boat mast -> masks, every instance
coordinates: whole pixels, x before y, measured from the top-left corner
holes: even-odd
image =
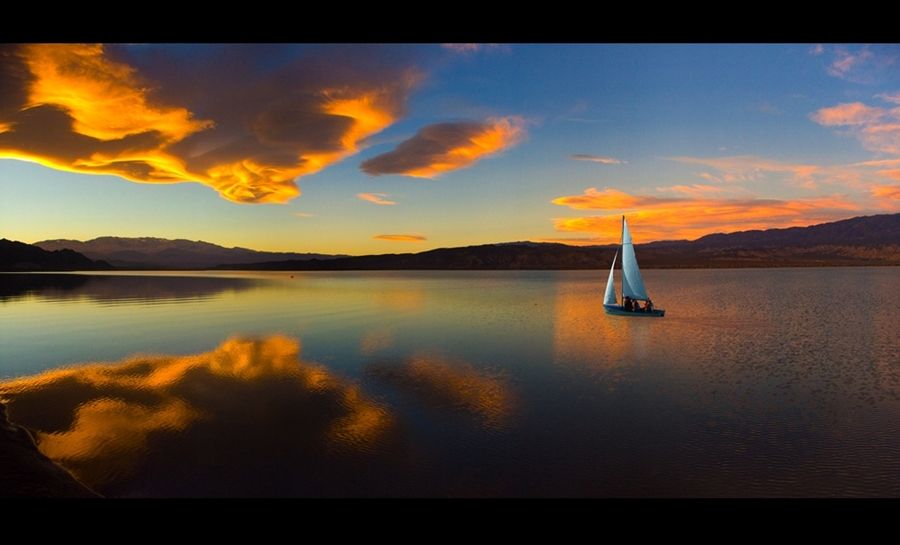
[[[625,286],[625,281],[624,277],[625,273],[624,266],[624,258],[620,263],[621,274],[622,278],[621,280],[622,290],[622,304],[624,308],[624,302],[625,294],[624,290]],[[624,233],[625,217],[623,213],[622,218],[622,223],[620,233],[620,249],[623,253],[623,258],[624,256]]]

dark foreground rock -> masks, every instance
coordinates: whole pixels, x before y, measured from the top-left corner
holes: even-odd
[[[52,462],[38,450],[31,436],[27,430],[8,421],[5,406],[0,402],[0,469],[0,497],[79,498],[100,497],[74,479],[70,474]]]

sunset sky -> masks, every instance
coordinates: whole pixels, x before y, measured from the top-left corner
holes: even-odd
[[[855,216],[900,211],[900,46],[812,44],[778,45],[224,45],[32,45],[0,47],[0,237],[29,242],[55,238],[88,239],[104,235],[180,238],[267,250],[360,254],[417,251],[440,247],[523,240],[594,244],[617,241],[621,214],[627,214],[636,242],[698,237],[708,233],[807,225]]]

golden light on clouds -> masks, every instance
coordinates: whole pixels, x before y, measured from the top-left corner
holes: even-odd
[[[334,97],[335,93],[327,91],[323,93],[328,97],[322,108],[324,112],[331,115],[344,117],[352,121],[350,129],[340,138],[345,150],[352,152],[356,152],[358,143],[365,138],[382,130],[394,122],[395,116],[389,111],[384,108],[384,101],[391,98],[382,96],[382,93],[366,93],[360,96],[354,96],[339,98]]]
[[[605,210],[633,208],[640,206],[650,206],[674,201],[676,199],[667,199],[650,196],[635,196],[615,189],[607,188],[601,191],[593,187],[585,190],[583,195],[564,196],[552,200],[553,204],[565,206],[575,209],[601,209]]]
[[[498,118],[489,118],[483,122],[464,122],[442,123],[426,126],[411,138],[401,143],[394,150],[364,161],[361,165],[363,171],[372,175],[398,174],[422,178],[434,178],[448,172],[468,167],[483,158],[496,154],[517,144],[525,135],[525,120],[517,115]]]
[[[587,239],[557,239],[561,242],[583,244],[617,243],[620,236],[622,214],[626,214],[637,243],[673,239],[695,239],[714,232],[732,232],[746,230],[804,226],[841,219],[853,212],[860,210],[860,206],[840,196],[788,200],[770,199],[660,198],[650,196],[632,195],[611,188],[600,191],[589,187],[583,195],[566,196],[553,199],[554,203],[578,210],[593,209],[616,213],[598,216],[555,218],[554,223],[557,231],[572,233],[589,233],[594,235]]]
[[[27,66],[34,78],[28,90],[29,102],[26,107],[54,105],[65,109],[73,118],[74,132],[102,140],[111,140],[149,131],[157,131],[165,140],[178,141],[195,132],[211,127],[213,122],[194,120],[187,108],[154,106],[148,105],[146,88],[137,81],[135,68],[105,59],[103,45],[42,44],[23,45],[22,54]]]
[[[883,186],[877,186],[872,189],[872,192],[874,196],[880,199],[885,199],[889,200],[900,201],[900,185],[887,185]],[[897,174],[897,179],[900,179],[900,171],[895,171]]]
[[[14,53],[1,56],[7,73],[21,76],[5,83],[18,86],[22,96],[18,109],[0,113],[0,143],[0,158],[21,159],[60,170],[96,174],[113,174],[135,182],[165,183],[196,182],[212,188],[229,201],[240,203],[284,203],[301,194],[294,179],[317,172],[357,152],[362,141],[392,124],[403,112],[407,95],[419,80],[414,70],[402,68],[346,74],[336,68],[328,70],[310,61],[308,66],[299,62],[265,77],[248,78],[235,86],[216,85],[217,74],[191,74],[191,82],[175,81],[176,73],[167,81],[149,81],[138,68],[110,54],[109,48],[98,44],[34,44],[18,46]],[[188,87],[191,93],[166,92],[172,86]]]
[[[428,240],[426,237],[421,235],[405,234],[383,234],[381,235],[375,235],[372,239],[378,240],[398,242],[420,242]]]
[[[379,132],[393,123],[398,115],[390,110],[389,104],[393,98],[383,92],[370,92],[357,96],[339,96],[347,93],[343,91],[327,90],[322,93],[326,97],[321,110],[331,116],[349,121],[348,129],[340,138],[341,147],[337,151],[309,154],[304,157],[305,168],[296,176],[312,174],[358,151],[359,142]],[[408,85],[412,85],[416,79],[409,77]]]

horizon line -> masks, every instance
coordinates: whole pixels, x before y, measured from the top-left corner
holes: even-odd
[[[358,257],[372,255],[388,255],[400,253],[421,253],[435,250],[493,245],[527,244],[557,244],[575,248],[584,247],[594,247],[617,246],[616,242],[603,243],[599,241],[583,244],[573,244],[564,242],[560,239],[529,240],[531,239],[496,242],[489,242],[465,244],[453,246],[437,246],[413,252],[393,252],[354,254],[345,252],[327,253],[315,251],[289,250],[270,250],[251,248],[244,246],[230,246],[206,240],[185,238],[169,238],[158,236],[135,236],[101,235],[92,238],[83,240],[61,237],[36,240],[32,242],[20,241],[34,246],[40,243],[62,241],[72,241],[82,243],[87,243],[104,238],[129,239],[149,239],[173,242],[181,241],[210,244],[228,250],[240,249],[263,253],[304,254],[336,255],[344,257]],[[774,231],[792,229],[800,229],[829,224],[860,218],[895,215],[900,214],[900,212],[873,214],[855,216],[829,221],[800,226],[782,227],[774,227],[763,229],[750,229],[734,231],[720,231],[710,232],[693,239],[669,239],[663,238],[643,241],[636,244],[637,246],[654,243],[678,242],[691,243],[706,237],[716,235],[731,235],[741,233]],[[16,241],[1,236],[5,240]],[[592,242],[589,238],[584,242]]]

